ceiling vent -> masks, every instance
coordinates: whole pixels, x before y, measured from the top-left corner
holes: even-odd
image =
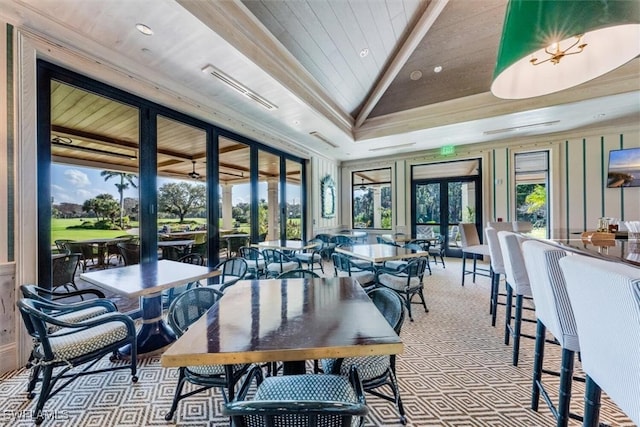
[[[326,144],[334,148],[338,148],[338,145],[330,141],[323,135],[316,131],[313,131],[309,133],[309,134],[317,138]]]
[[[375,152],[373,151],[380,151],[394,149],[404,148],[412,146],[416,144],[415,142],[410,142],[412,143],[407,143],[389,146],[373,148],[371,148],[367,151]]]
[[[519,126],[507,128],[492,130],[483,132],[484,135],[493,135],[503,133],[513,132],[523,130],[530,130],[530,128],[551,126],[560,122],[560,120],[556,120],[552,121]]]
[[[259,104],[264,108],[268,110],[274,110],[278,108],[277,106],[249,89],[237,81],[211,65],[207,65],[201,71],[215,78],[226,85],[230,88],[239,93]]]

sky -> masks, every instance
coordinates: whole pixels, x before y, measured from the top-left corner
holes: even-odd
[[[74,203],[82,205],[84,201],[95,197],[100,194],[108,193],[113,195],[115,199],[119,201],[119,195],[115,184],[120,182],[118,178],[112,178],[107,181],[100,174],[103,169],[98,169],[62,164],[52,163],[51,178],[52,183],[51,190],[54,204],[67,203]],[[240,202],[250,202],[250,189],[248,184],[234,185],[232,196],[232,204],[235,205]],[[287,186],[287,195],[289,200],[295,199],[296,204],[300,202],[300,186]],[[259,185],[259,198],[267,200],[267,183],[262,181]],[[129,187],[124,193],[124,197],[138,198],[138,189]],[[158,178],[158,187],[168,182],[178,182],[182,180]]]

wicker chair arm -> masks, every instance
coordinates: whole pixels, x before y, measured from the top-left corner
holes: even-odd
[[[46,310],[50,310],[54,311],[58,314],[72,312],[94,307],[102,307],[111,312],[117,312],[117,306],[112,301],[105,299],[94,299],[94,300],[74,302],[74,303],[63,304],[53,301],[37,300],[37,306]]]
[[[108,319],[97,317],[74,323],[63,322],[53,317],[45,315],[41,316],[37,314],[36,316],[42,318],[45,322],[59,326],[66,329],[56,331],[47,335],[57,337],[74,334],[80,330],[90,329],[95,326],[115,321],[124,323],[128,331],[128,335],[136,335],[135,325],[132,319],[126,315],[118,313],[114,313],[108,317]]]

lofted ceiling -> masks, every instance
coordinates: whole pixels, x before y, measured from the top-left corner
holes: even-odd
[[[638,58],[610,73],[573,89],[528,100],[503,100],[495,98],[489,91],[507,0],[294,0],[237,0],[215,1],[191,0],[119,0],[95,1],[71,0],[0,0],[0,14],[18,29],[52,40],[61,47],[120,69],[141,85],[126,89],[153,100],[163,101],[150,87],[163,94],[175,95],[190,107],[187,113],[265,142],[295,147],[341,161],[510,138],[517,138],[609,124],[631,124],[640,122],[640,62]],[[102,129],[87,128],[83,131],[125,141],[130,137],[101,121]],[[134,26],[140,22],[152,28],[154,35],[143,35]],[[191,159],[185,159],[180,174],[192,169]],[[52,116],[65,118],[65,111],[56,111]]]

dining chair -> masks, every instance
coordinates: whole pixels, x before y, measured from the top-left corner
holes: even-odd
[[[319,239],[323,242],[323,246],[322,255],[324,259],[331,259],[331,256],[335,250],[336,244],[331,242],[331,235],[324,233],[320,233],[315,236],[315,239]]]
[[[489,255],[488,245],[484,244],[481,244],[476,226],[474,223],[460,223],[458,227],[460,232],[462,252],[462,286],[464,286],[465,276],[472,273],[472,280],[475,284],[476,275],[480,275],[489,277],[489,269],[479,268],[477,265],[477,260],[478,256],[483,257]],[[473,260],[473,266],[472,270],[466,270],[466,260],[469,255],[471,255]]]
[[[274,278],[286,271],[301,268],[301,264],[299,260],[293,257],[287,255],[281,251],[274,249],[263,249],[262,253],[265,259],[266,269],[266,274],[268,278]]]
[[[332,260],[334,267],[334,273],[336,277],[351,277],[358,281],[359,284],[366,290],[375,287],[376,283],[376,270],[372,264],[364,265],[357,263],[351,258],[344,254],[335,252],[332,256]]]
[[[138,264],[140,263],[140,245],[136,243],[124,242],[122,243],[117,243],[118,250],[119,250],[123,258],[124,262],[126,266]]]
[[[338,245],[347,245],[351,246],[355,244],[354,240],[347,236],[341,235],[335,235],[331,237],[330,242],[337,246]]]
[[[393,260],[385,261],[382,266],[386,268],[397,269],[407,264],[411,257],[400,260]],[[414,253],[421,251],[427,252],[421,244],[415,243],[413,241],[403,244],[402,248],[410,250]],[[428,254],[424,257],[426,260],[426,267],[429,271],[429,275],[432,275],[432,271],[430,265]]]
[[[70,250],[67,248],[66,243],[70,242],[74,242],[73,241],[72,239],[58,239],[54,241],[54,242],[59,253],[70,253]]]
[[[81,254],[74,253],[64,256],[57,256],[52,258],[52,267],[51,288],[54,290],[61,287],[68,291],[71,288],[78,291],[78,289],[75,283],[75,274],[80,261]]]
[[[115,237],[113,242],[110,242],[106,244],[107,253],[106,254],[105,264],[107,268],[110,266],[110,258],[115,257],[117,262],[116,265],[120,264],[120,262],[124,262],[121,254],[117,246],[117,242],[129,242],[133,239],[134,235],[130,235],[126,234],[128,235],[123,235]]]
[[[538,241],[531,240],[522,242],[522,250],[530,281],[531,290],[535,303],[535,314],[537,322],[533,370],[533,377],[531,407],[534,411],[538,410],[541,393],[555,418],[558,427],[568,427],[569,418],[580,418],[570,413],[570,405],[575,354],[580,353],[580,344],[573,312],[566,288],[566,283],[559,264],[559,260],[567,255],[565,251]],[[562,349],[561,368],[559,372],[545,370],[543,365],[546,336],[547,332],[551,333]],[[542,380],[542,373],[548,373],[560,377],[558,394],[559,398],[556,406],[548,393]]]
[[[192,288],[196,287],[201,286],[200,281],[194,281],[178,286],[167,289],[162,291],[163,301],[163,307],[168,308],[173,300],[179,295],[184,292]],[[177,262],[187,263],[189,264],[203,266],[205,265],[205,260],[200,254],[196,253],[189,253],[177,259]]]
[[[35,387],[38,382],[42,383],[33,413],[37,426],[44,421],[44,406],[47,401],[77,378],[83,376],[122,369],[131,369],[132,382],[137,382],[137,340],[135,324],[129,316],[112,311],[84,320],[72,322],[63,316],[72,316],[92,305],[105,305],[108,301],[98,300],[66,305],[49,303],[37,299],[21,298],[17,304],[27,331],[34,341],[34,346],[27,366],[32,369],[27,391],[29,399],[33,399]],[[124,345],[131,345],[130,359],[127,364],[120,362],[108,368],[94,368],[95,364],[106,355],[111,354],[111,362],[119,360],[118,351]],[[83,369],[68,372],[79,367]],[[60,379],[65,380],[58,385]]]
[[[320,359],[320,364],[324,373],[347,376],[354,366],[359,373],[364,391],[376,396],[394,403],[400,416],[401,423],[406,425],[406,419],[396,376],[396,355],[378,355],[374,356],[354,357],[331,359]],[[400,335],[405,316],[403,299],[393,290],[386,288],[377,288],[368,292],[369,297],[398,335]],[[384,394],[380,389],[384,386],[390,387],[392,395]]]
[[[170,421],[174,416],[179,402],[183,399],[211,388],[220,388],[224,402],[227,402],[237,383],[248,370],[251,365],[243,364],[226,366],[222,365],[203,365],[179,367],[178,380],[171,407],[165,415],[165,420]],[[173,300],[169,308],[167,318],[169,324],[179,338],[188,328],[214,305],[218,303],[223,294],[210,287],[196,287],[182,293]],[[188,382],[199,387],[182,394],[184,386]]]
[[[413,296],[418,295],[427,314],[429,312],[423,292],[423,280],[427,261],[425,257],[410,258],[407,264],[396,269],[392,269],[383,267],[376,270],[376,280],[379,286],[383,286],[391,289],[399,294],[403,299],[406,305],[410,320],[413,321],[411,306]]]
[[[502,253],[498,236],[498,230],[492,227],[487,227],[485,230],[486,241],[489,248],[490,262],[491,287],[490,304],[491,325],[495,327],[497,316],[497,307],[504,304],[499,301],[499,296],[506,296],[506,294],[500,294],[500,285],[501,277],[506,277],[506,272]]]
[[[566,281],[568,295],[574,314],[580,346],[581,365],[586,377],[583,427],[595,427],[599,425],[599,420],[601,391],[605,392],[609,397],[636,425],[640,425],[640,310],[640,271],[637,267],[580,255],[563,257],[559,262]]]
[[[247,246],[243,246],[238,249],[239,256],[245,259],[247,263],[248,267],[248,271],[245,278],[259,279],[265,276],[266,273],[265,268],[266,266],[264,257],[259,249],[252,247]]]
[[[517,367],[519,359],[520,338],[523,337],[534,339],[536,338],[532,335],[522,333],[522,321],[535,323],[535,320],[530,319],[523,316],[523,310],[534,310],[530,307],[524,307],[524,300],[532,300],[531,288],[527,270],[522,253],[521,245],[524,240],[520,235],[513,232],[505,231],[499,231],[498,236],[506,273],[506,285],[507,293],[506,297],[505,324],[505,330],[504,339],[505,345],[509,345],[510,338],[513,338],[512,364]],[[515,323],[511,324],[512,316],[512,306],[514,293],[515,295],[515,310],[513,318]]]
[[[311,270],[302,268],[303,269],[297,269],[286,271],[277,276],[276,279],[299,278],[320,278],[321,276]]]
[[[487,221],[487,222],[486,226],[492,228],[496,230],[496,232],[501,231],[514,231],[513,224],[513,223],[505,221]]]
[[[214,284],[212,286],[220,292],[224,292],[225,289],[235,284],[240,280],[244,279],[248,271],[248,265],[245,259],[240,257],[232,257],[218,263],[215,267],[217,269],[222,273],[218,276],[212,278]]]
[[[91,244],[69,241],[64,244],[67,250],[71,253],[77,253],[81,254],[80,259],[80,263],[83,273],[89,267],[89,261],[93,267],[97,264],[95,259],[97,256],[94,252],[94,248]]]
[[[254,367],[248,374],[239,391],[236,399],[223,405],[222,410],[223,415],[229,416],[234,427],[255,427],[259,426],[284,427],[333,427],[362,426],[368,410],[361,382],[356,369],[352,369],[348,378],[340,375],[327,375],[305,374],[263,377],[261,367]],[[252,400],[247,400],[250,390],[255,390]]]
[[[311,248],[306,249],[302,252],[295,253],[294,257],[302,264],[306,264],[309,270],[314,270],[314,265],[318,265],[319,269],[324,273],[323,263],[323,259],[322,255],[324,248],[324,242],[320,239],[315,239],[315,238],[308,241],[309,244],[316,244],[316,246]]]
[[[433,257],[434,264],[437,265],[438,263],[438,257],[442,265],[443,269],[446,268],[444,259],[445,251],[445,240],[443,235],[439,234],[434,237],[435,238],[430,240],[430,243],[427,248],[429,255]]]

